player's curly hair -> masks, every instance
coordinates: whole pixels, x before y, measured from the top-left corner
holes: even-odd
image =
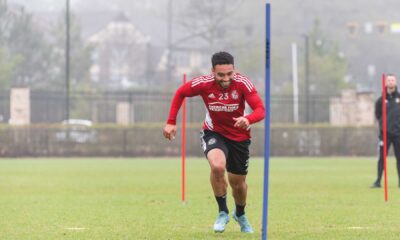
[[[234,65],[234,58],[230,53],[226,52],[218,52],[214,54],[213,55],[211,59],[213,69],[216,65],[218,65],[230,64]]]

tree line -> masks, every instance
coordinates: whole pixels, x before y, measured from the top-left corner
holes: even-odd
[[[30,13],[26,11],[24,7],[15,5],[9,5],[6,0],[0,0],[0,91],[6,91],[12,87],[28,87],[32,89],[62,91],[64,86],[65,72],[65,12],[60,15],[55,22],[50,23],[41,21]],[[76,16],[72,14],[71,19],[71,59],[75,59],[71,62],[71,81],[73,86],[87,85],[89,77],[90,57],[90,46],[86,46],[82,39],[80,26]]]

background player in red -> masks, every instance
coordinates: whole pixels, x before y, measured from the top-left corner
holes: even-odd
[[[225,176],[225,170],[227,170],[228,179],[236,205],[232,217],[239,223],[242,232],[252,233],[253,230],[245,214],[245,209],[247,193],[246,175],[248,170],[250,137],[250,125],[263,119],[265,110],[262,101],[250,80],[239,73],[235,72],[233,56],[226,52],[217,52],[212,57],[212,74],[195,78],[182,86],[176,92],[171,107],[169,116],[163,132],[165,138],[172,140],[176,133],[176,119],[178,112],[185,97],[201,96],[206,106],[207,111],[201,136],[203,150],[211,168],[210,181],[219,208],[219,212],[214,225],[214,232],[223,232],[230,219],[226,201],[227,183]],[[250,115],[244,115],[245,102],[254,110]]]

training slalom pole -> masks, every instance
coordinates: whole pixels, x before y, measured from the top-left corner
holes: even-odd
[[[183,102],[182,121],[182,187],[182,203],[185,203],[185,173],[186,147],[186,100],[185,98]],[[186,82],[186,74],[184,74],[183,77],[183,84],[187,83]]]
[[[387,174],[387,126],[386,97],[386,91],[385,74],[382,74],[382,121],[383,141],[383,151],[384,171],[384,188],[385,200],[387,203],[388,199],[388,193]]]
[[[266,240],[268,233],[268,211],[269,189],[269,169],[270,147],[270,118],[271,114],[270,107],[270,72],[271,68],[270,61],[270,43],[271,21],[270,13],[271,9],[269,2],[266,5],[266,29],[265,68],[265,112],[264,129],[265,133],[264,148],[264,174],[263,193],[262,228],[262,240]]]

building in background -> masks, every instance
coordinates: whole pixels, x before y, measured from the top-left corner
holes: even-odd
[[[351,89],[347,90],[343,90],[341,97],[330,98],[330,124],[336,126],[370,126],[374,124],[374,107],[374,96],[373,92],[357,92],[354,90]]]
[[[91,80],[101,84],[104,88],[117,90],[145,86],[149,83],[146,80],[149,69],[149,49],[151,37],[146,35],[137,28],[124,14],[120,15],[98,32],[93,35],[88,39],[88,43],[93,46],[92,61],[92,65],[90,69]]]
[[[191,77],[194,77],[198,75],[205,75],[210,73],[211,65],[211,55],[207,52],[195,49],[185,49],[175,49],[171,58],[172,78],[172,82],[181,81],[181,77],[184,73]],[[157,67],[157,71],[166,73],[168,70],[168,55],[169,53],[167,49],[163,54]]]

